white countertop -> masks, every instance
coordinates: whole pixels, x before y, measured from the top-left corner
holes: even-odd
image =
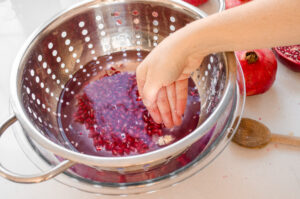
[[[300,199],[300,149],[276,144],[269,144],[266,148],[252,150],[243,148],[231,143],[219,157],[203,171],[176,186],[154,193],[141,196],[132,196],[128,198],[163,199],[169,198],[210,199],[223,198],[264,199],[268,198],[277,199]],[[5,121],[9,116],[9,75],[12,63],[20,47],[28,35],[41,23],[63,8],[80,0],[0,0],[0,83],[0,122]],[[294,73],[279,63],[277,79],[271,90],[264,94],[259,96],[248,97],[244,116],[263,121],[273,132],[283,134],[291,134],[300,136],[300,73]],[[105,196],[98,196],[76,190],[61,184],[54,180],[38,184],[25,185],[12,183],[0,177],[0,198],[7,199],[19,199],[23,198],[34,199],[61,199],[70,198],[75,199],[112,198]],[[0,162],[12,170],[26,174],[35,173],[39,171],[26,157],[19,147],[10,128],[0,140]]]

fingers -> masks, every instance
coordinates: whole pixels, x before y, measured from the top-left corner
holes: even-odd
[[[166,87],[167,94],[168,100],[170,107],[170,108],[172,115],[173,122],[175,126],[179,126],[181,123],[181,115],[179,115],[177,114],[176,105],[176,94],[175,83],[172,83],[172,84]]]
[[[167,128],[170,128],[174,126],[173,120],[168,98],[166,88],[164,87],[160,89],[157,96],[157,104],[159,111],[161,115],[162,120],[164,124]]]
[[[156,123],[162,123],[162,119],[158,108],[156,103],[155,102],[151,103],[151,100],[149,100],[150,102],[145,103],[144,100],[144,96],[143,98],[145,91],[144,93],[145,89],[144,88],[146,76],[147,75],[147,71],[145,65],[141,65],[143,64],[139,65],[136,71],[137,77],[137,84],[139,93],[143,100],[144,104],[149,112],[151,116]]]
[[[188,79],[183,79],[185,80],[179,80],[175,82],[176,98],[176,106],[177,114],[180,116],[182,116],[184,113],[186,107],[188,92]]]

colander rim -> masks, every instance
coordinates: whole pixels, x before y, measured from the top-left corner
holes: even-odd
[[[224,93],[219,103],[211,115],[193,132],[180,140],[168,146],[148,153],[122,157],[103,157],[84,154],[67,149],[53,142],[41,134],[38,129],[34,127],[27,116],[24,108],[18,95],[18,89],[21,84],[21,78],[19,78],[22,74],[23,70],[21,70],[22,62],[24,56],[31,45],[44,30],[54,22],[70,12],[76,10],[84,9],[84,7],[100,6],[99,3],[122,3],[127,1],[121,0],[89,0],[77,4],[59,13],[35,30],[28,38],[19,51],[13,64],[10,81],[10,95],[12,108],[21,125],[36,142],[46,149],[64,158],[75,162],[93,166],[97,166],[114,168],[127,167],[139,165],[150,164],[159,160],[171,157],[178,152],[182,151],[199,139],[214,125],[216,120],[220,117],[227,106],[228,105],[233,94],[233,90],[235,86],[235,67],[227,66],[227,76],[225,86]],[[183,1],[175,0],[161,1],[163,0],[126,0],[132,2],[141,2],[145,3],[150,2],[159,3],[167,5],[172,5],[189,11],[197,15],[202,18],[207,16],[203,11]]]

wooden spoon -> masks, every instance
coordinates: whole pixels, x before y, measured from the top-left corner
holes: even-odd
[[[234,137],[233,138],[233,142],[234,142],[242,146],[250,148],[259,148],[264,146],[271,142],[273,142],[288,145],[296,146],[300,147],[300,137],[282,135],[276,134],[272,134],[268,128],[263,124],[255,120],[247,118],[242,118],[240,124]]]

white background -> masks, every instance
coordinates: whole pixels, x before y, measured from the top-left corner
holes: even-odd
[[[267,198],[278,199],[300,199],[300,149],[276,144],[269,144],[266,148],[252,150],[243,148],[231,143],[223,153],[209,166],[198,174],[174,187],[163,190],[156,193],[140,196],[134,196],[128,198],[139,198],[154,199],[177,198],[199,199],[224,198],[263,199]],[[5,121],[9,116],[9,76],[12,63],[20,47],[26,38],[37,26],[62,9],[80,0],[0,0],[0,111],[0,121]],[[262,121],[274,132],[289,135],[300,135],[300,73],[294,73],[279,63],[277,79],[273,87],[266,94],[247,98],[245,116]],[[62,199],[68,198],[77,199],[112,198],[105,196],[98,196],[82,192],[63,185],[53,180],[39,184],[28,185],[16,184],[0,178],[0,198],[7,199],[53,199],[51,198]],[[17,144],[11,130],[6,133],[0,140],[0,162],[12,170],[27,174],[39,172],[25,156]]]

